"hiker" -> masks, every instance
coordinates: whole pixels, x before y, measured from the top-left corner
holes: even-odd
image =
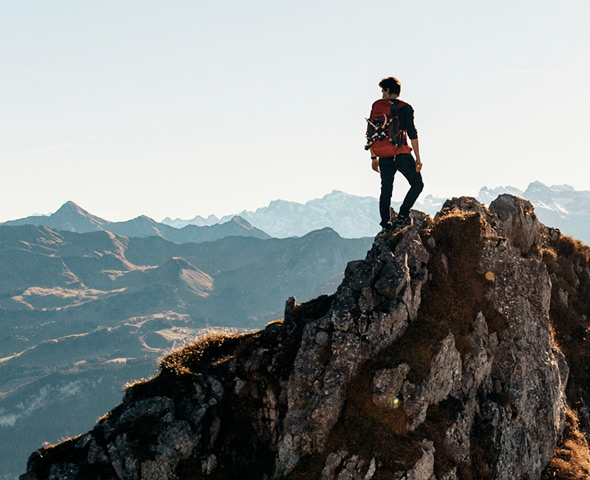
[[[414,125],[414,112],[412,106],[399,100],[401,84],[397,78],[389,77],[381,80],[379,84],[382,90],[382,99],[374,102],[368,122],[366,149],[370,149],[372,169],[381,175],[381,190],[379,202],[379,207],[383,231],[398,230],[412,224],[410,216],[410,210],[417,199],[423,188],[422,176],[420,172],[422,168],[417,131]],[[409,183],[410,187],[403,202],[393,225],[390,216],[390,209],[394,177],[398,169]],[[410,138],[411,148],[408,144],[407,137]],[[411,153],[413,149],[415,160]]]

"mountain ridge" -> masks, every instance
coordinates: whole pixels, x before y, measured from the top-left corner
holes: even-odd
[[[292,297],[286,301],[284,318],[270,323],[263,330],[242,334],[212,332],[163,358],[158,376],[127,388],[122,402],[87,433],[33,453],[21,480],[99,476],[104,480],[124,478],[161,479],[300,479],[307,478],[366,480],[385,478],[421,480],[499,479],[584,479],[590,475],[589,371],[590,339],[579,333],[590,329],[590,248],[539,222],[531,203],[510,195],[501,195],[487,208],[472,198],[456,198],[446,202],[435,219],[416,214],[414,225],[395,235],[379,234],[364,260],[350,261],[337,292],[300,304]]]
[[[46,216],[33,216],[1,223],[0,226],[20,226],[24,225],[43,226],[57,230],[81,233],[87,233],[99,231],[107,231],[129,237],[141,237],[158,236],[179,243],[193,242],[197,243],[214,240],[231,235],[248,236],[259,238],[271,238],[268,234],[253,226],[244,219],[237,216],[232,216],[222,223],[208,226],[200,226],[188,225],[180,229],[156,221],[145,215],[141,215],[133,219],[121,222],[112,222],[93,215],[73,202],[69,200],[53,214]]]
[[[304,204],[282,200],[272,200],[268,206],[259,208],[254,211],[242,211],[239,215],[251,223],[274,237],[280,238],[301,235],[313,229],[329,226],[346,238],[352,238],[377,235],[379,229],[378,198],[351,195],[336,190],[321,198],[310,200]],[[574,190],[570,185],[555,185],[548,187],[537,181],[532,183],[524,190],[511,186],[490,188],[482,186],[476,198],[482,203],[487,205],[501,194],[508,193],[531,201],[539,218],[545,223],[561,229],[564,233],[590,243],[590,192]],[[190,220],[185,220],[165,218],[162,222],[178,227],[193,223],[200,225],[209,225],[228,220],[227,216],[219,218],[211,214],[208,218],[198,216]],[[416,202],[415,209],[434,216],[442,206],[446,199],[428,195]],[[401,202],[393,202],[393,208],[398,209]]]
[[[140,236],[155,235],[180,243],[188,241],[205,241],[234,234],[250,236],[283,238],[305,235],[311,231],[327,227],[332,228],[345,238],[357,238],[375,236],[379,230],[378,199],[373,197],[350,195],[336,189],[320,198],[309,200],[303,204],[279,199],[273,200],[265,207],[260,207],[253,211],[244,210],[238,214],[227,215],[220,218],[212,214],[205,218],[198,216],[188,220],[166,218],[160,223],[144,215],[122,222],[111,222],[92,215],[73,202],[67,202],[55,214],[61,218],[59,225],[49,216],[35,216],[9,221],[4,224],[41,224],[64,230],[84,232],[95,229],[105,229],[127,236]],[[531,201],[541,221],[590,244],[590,191],[577,191],[569,185],[553,185],[549,187],[538,181],[530,183],[525,190],[510,186],[490,188],[483,186],[476,197],[481,203],[488,205],[500,194],[508,193]],[[415,209],[434,216],[447,199],[427,195],[416,203]],[[65,218],[73,212],[85,217],[81,223]],[[393,202],[393,208],[398,209],[401,202]]]
[[[339,282],[348,260],[363,257],[372,239],[345,240],[329,228],[300,238],[280,239],[234,236],[198,243],[176,243],[160,237],[126,237],[102,230],[85,233],[52,230],[47,227],[0,225],[0,327],[4,333],[0,339],[0,480],[13,480],[24,467],[27,452],[43,442],[51,442],[85,431],[119,399],[121,386],[127,382],[153,375],[158,359],[174,346],[214,326],[242,331],[257,328],[281,314],[285,294],[294,292],[305,299],[333,291]]]

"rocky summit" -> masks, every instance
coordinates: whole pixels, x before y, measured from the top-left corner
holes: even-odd
[[[589,435],[590,431],[590,248],[539,223],[529,201],[503,194],[487,208],[470,197],[448,200],[434,219],[414,212],[414,225],[398,233],[379,234],[365,259],[349,263],[337,292],[299,305],[293,297],[287,301],[284,318],[271,323],[263,330],[241,335],[215,331],[163,358],[158,376],[127,388],[122,403],[101,419],[91,432],[33,452],[23,479],[389,479],[404,480],[503,479],[590,479]]]

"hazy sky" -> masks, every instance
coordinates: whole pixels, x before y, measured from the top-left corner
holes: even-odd
[[[534,179],[550,185],[567,183],[579,190],[590,190],[590,1],[500,0],[325,1],[321,0],[159,0],[0,0],[0,159],[2,167],[0,221],[54,211],[68,199],[108,220],[124,220],[143,214],[156,218],[232,213],[264,206],[275,198],[303,202],[337,189],[356,195],[378,196],[379,176],[370,170],[369,155],[363,150],[365,126],[371,103],[380,96],[379,79],[393,74],[402,81],[402,98],[414,106],[424,168],[425,196],[475,195],[481,186],[513,185],[524,189]],[[401,176],[396,184],[396,200],[404,194],[408,185]]]

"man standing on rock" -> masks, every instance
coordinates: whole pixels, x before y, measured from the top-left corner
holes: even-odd
[[[371,153],[372,169],[381,174],[381,191],[379,205],[382,226],[384,231],[391,230],[398,230],[412,224],[410,216],[410,210],[416,201],[423,188],[422,176],[420,172],[422,168],[417,131],[414,124],[414,112],[411,105],[399,100],[401,84],[397,78],[389,77],[381,80],[379,84],[382,90],[382,98],[374,103],[368,120],[367,137],[367,147]],[[395,173],[399,170],[410,184],[410,188],[401,206],[395,221],[392,226],[390,215],[390,207]],[[407,136],[411,142],[411,148],[407,143]],[[415,160],[411,153],[413,149]]]

